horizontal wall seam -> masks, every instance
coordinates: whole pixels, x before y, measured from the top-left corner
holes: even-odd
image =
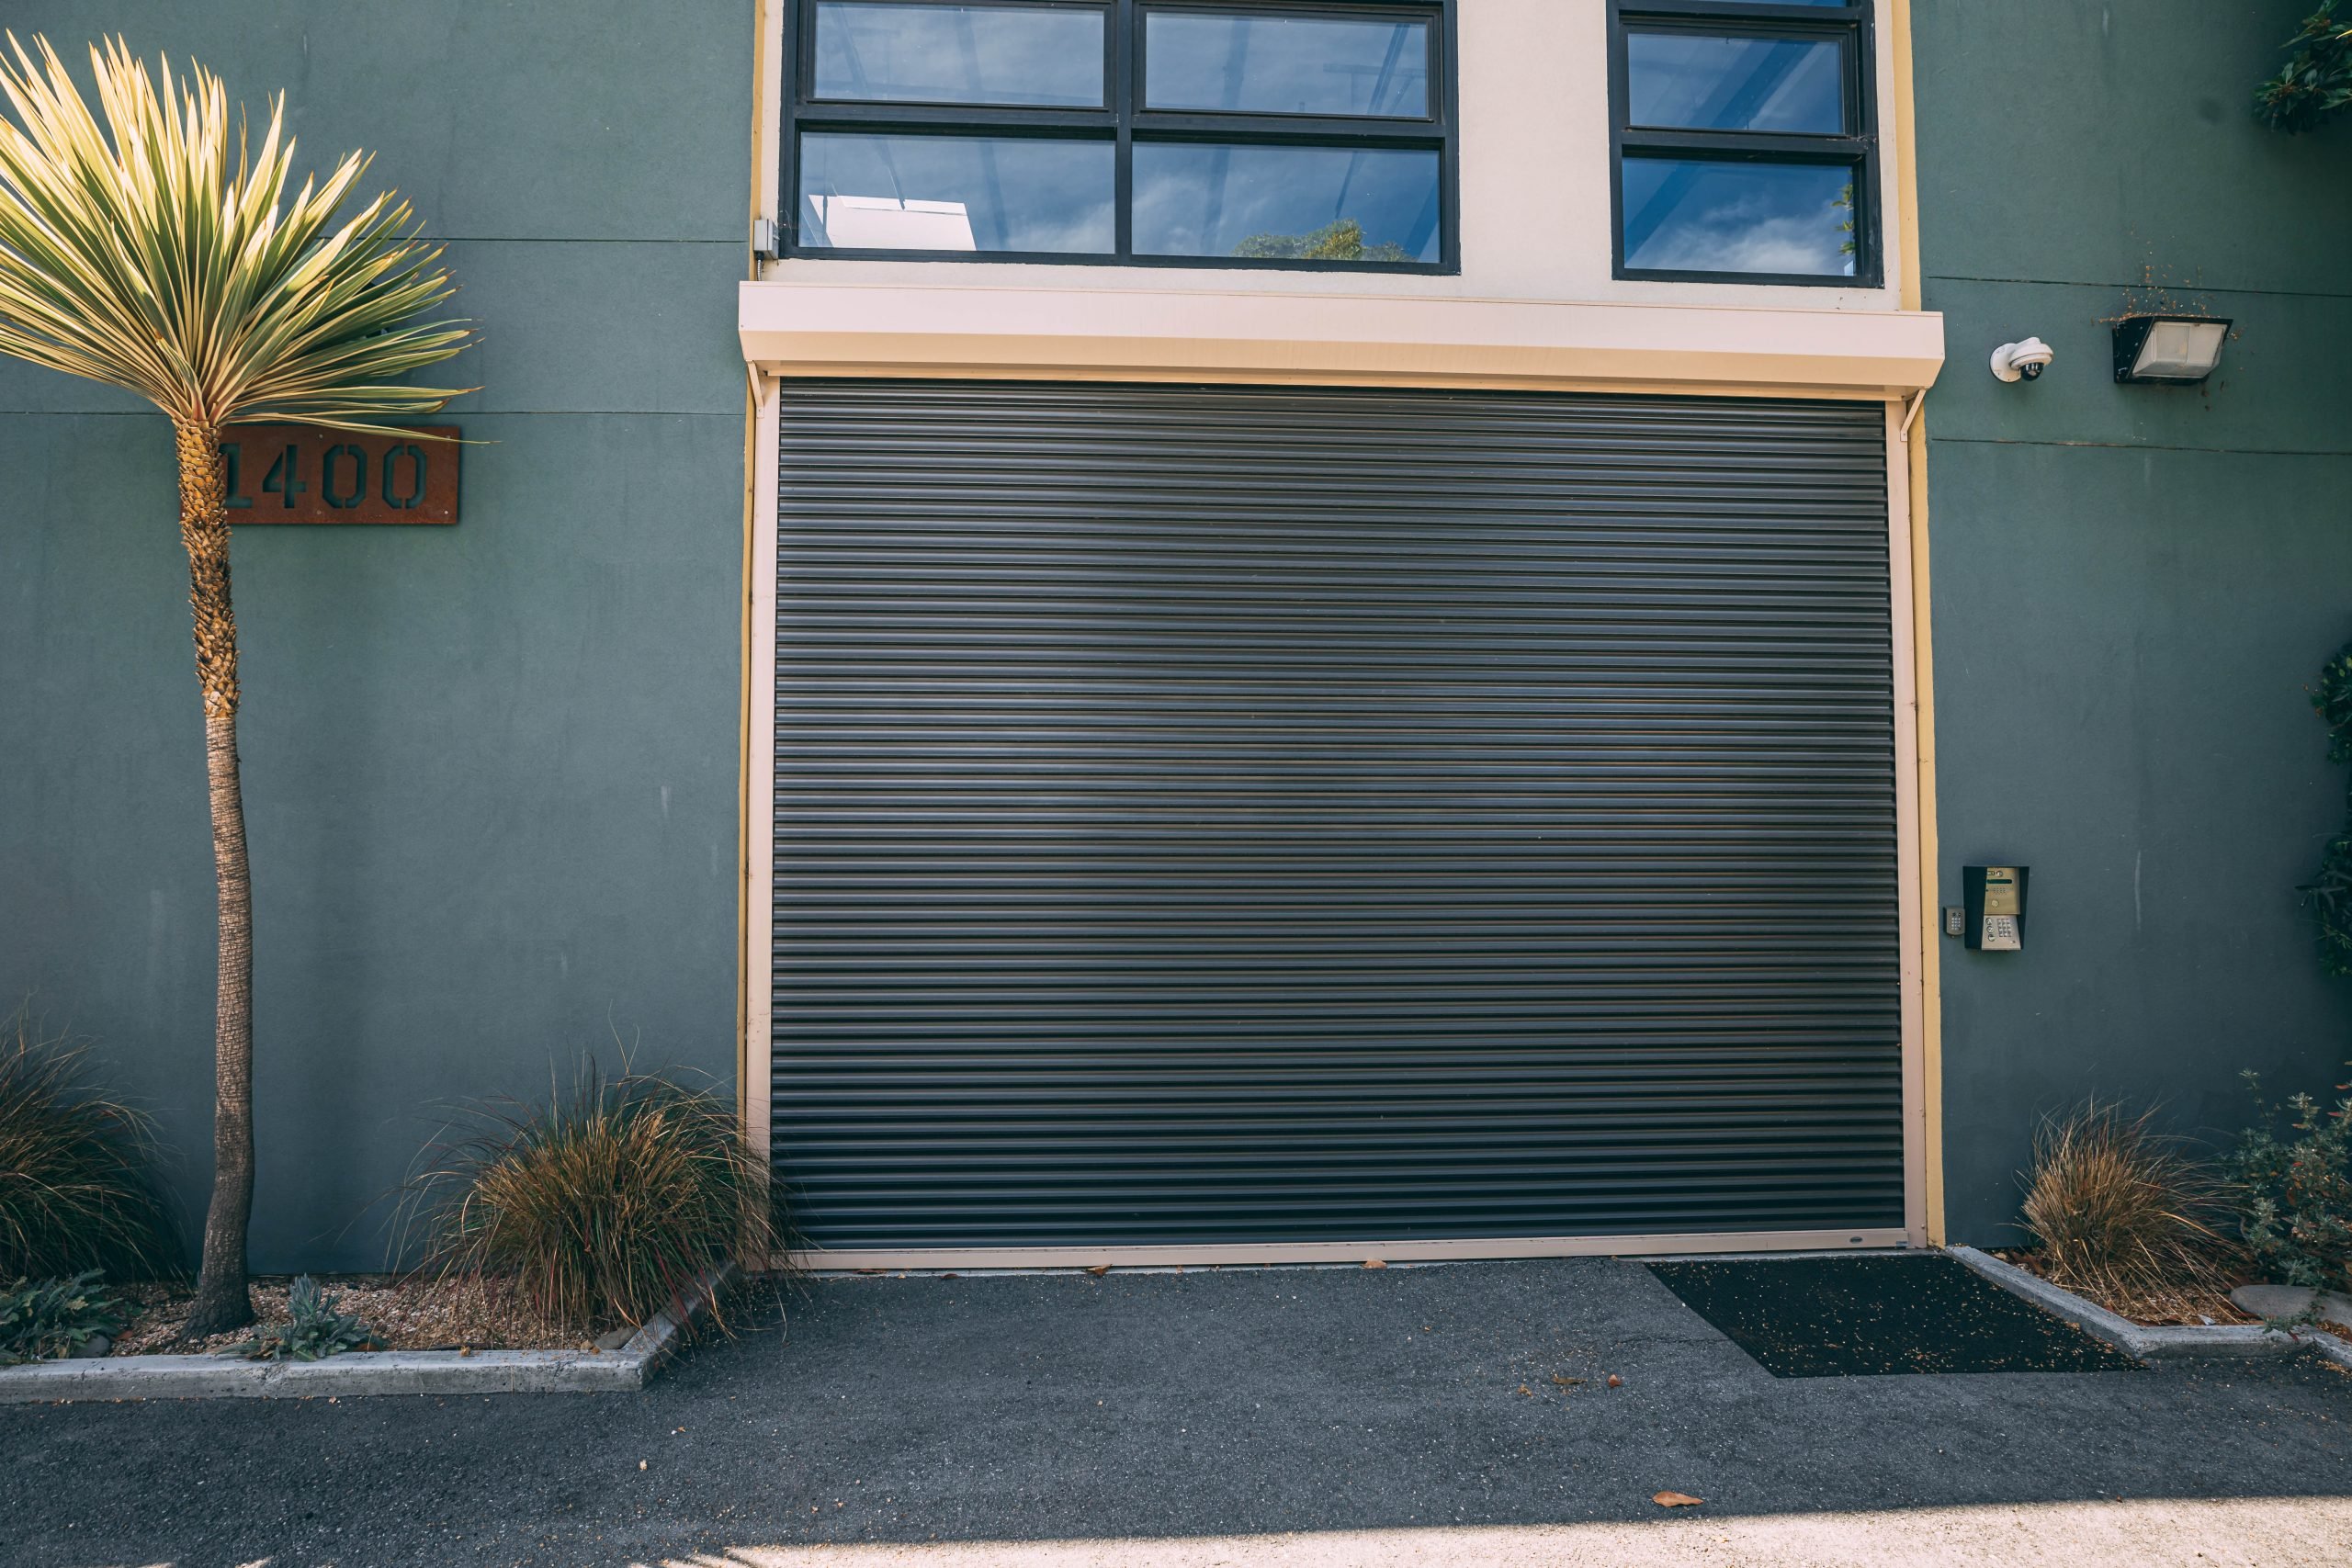
[[[2110,449],[2125,451],[2165,452],[2252,457],[2294,457],[2333,458],[2352,457],[2352,449],[2277,449],[2172,446],[2150,443],[2036,440],[2015,438],[1933,435],[1929,446],[1958,444]]]
[[[1928,281],[2073,288],[2177,291],[2194,296],[2226,294],[2261,297],[2352,299],[2352,291],[2324,291],[2235,288],[2224,286],[2151,283],[2144,279],[2131,280],[2029,278],[1928,274]]]

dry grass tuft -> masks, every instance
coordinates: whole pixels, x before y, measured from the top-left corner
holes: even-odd
[[[2228,1185],[2212,1167],[2187,1154],[2180,1141],[2153,1132],[2151,1111],[2128,1119],[2117,1106],[2093,1100],[2063,1118],[2046,1120],[2037,1137],[2022,1215],[2038,1244],[2041,1271],[2056,1283],[2114,1304],[2164,1301],[2188,1292],[2225,1294],[2237,1247],[2231,1239]]]
[[[653,1074],[604,1078],[592,1060],[583,1065],[572,1092],[538,1106],[503,1100],[475,1106],[476,1134],[435,1146],[432,1167],[408,1188],[404,1224],[421,1227],[432,1270],[447,1275],[510,1279],[533,1311],[546,1321],[586,1333],[621,1324],[639,1325],[679,1297],[702,1271],[731,1256],[764,1262],[775,1236],[765,1168],[746,1146],[732,1102]]]
[[[142,1112],[98,1095],[85,1083],[86,1046],[77,1040],[47,1034],[27,1007],[0,1021],[0,1280],[71,1277],[95,1269],[117,1280],[167,1276],[177,1269],[178,1257],[167,1212],[149,1179],[154,1151],[150,1123]]]

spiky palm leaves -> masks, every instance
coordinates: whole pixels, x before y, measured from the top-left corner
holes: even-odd
[[[16,119],[0,118],[0,351],[141,393],[177,423],[205,425],[280,418],[363,431],[437,410],[458,390],[394,385],[394,378],[453,356],[469,338],[456,324],[415,321],[454,292],[435,250],[413,240],[410,207],[382,193],[338,225],[334,218],[370,160],[353,152],[322,183],[309,177],[288,204],[295,146],[283,133],[283,96],[275,101],[260,147],[249,154],[242,120],[234,126],[221,79],[198,67],[190,82],[155,81],[118,39],[90,51],[106,125],[102,129],[46,39],[32,41],[38,59],[11,35],[0,81]]]
[[[438,410],[458,389],[396,385],[402,375],[456,355],[470,335],[453,322],[419,321],[454,292],[434,248],[416,240],[409,206],[380,194],[338,223],[336,215],[369,161],[356,152],[288,198],[294,152],[279,96],[257,150],[232,116],[221,79],[199,67],[176,84],[164,68],[154,78],[118,38],[90,50],[103,126],[45,39],[26,46],[8,34],[0,83],[13,117],[0,113],[0,352],[134,391],[153,402],[175,428],[182,538],[189,558],[198,676],[203,699],[220,919],[216,1035],[215,1175],[191,1336],[223,1332],[251,1320],[243,1261],[251,1193],[251,909],[235,732],[239,686],[220,429],[232,423],[286,418],[363,432]]]

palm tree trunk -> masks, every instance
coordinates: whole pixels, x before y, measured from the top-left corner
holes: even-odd
[[[230,537],[219,429],[208,423],[176,424],[183,541],[189,558],[196,660],[205,714],[207,763],[218,902],[215,1165],[194,1309],[182,1333],[190,1338],[234,1330],[253,1321],[245,1262],[254,1176],[252,1110],[251,896],[236,742],[237,651],[230,579]]]

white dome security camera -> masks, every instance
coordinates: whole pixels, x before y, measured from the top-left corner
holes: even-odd
[[[2054,351],[2038,337],[2029,337],[2019,342],[2005,344],[1995,350],[1991,356],[1991,372],[2004,383],[2036,380],[2044,369],[2054,358]]]

